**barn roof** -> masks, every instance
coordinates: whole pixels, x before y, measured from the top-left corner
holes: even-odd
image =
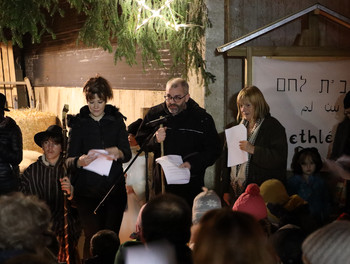
[[[309,7],[297,12],[291,14],[274,22],[262,27],[247,34],[237,39],[218,47],[217,46],[217,51],[222,53],[227,51],[260,36],[275,29],[284,25],[304,15],[314,11],[321,15],[322,15],[331,20],[348,28],[350,28],[350,19],[336,12],[329,9],[322,5],[317,3]]]

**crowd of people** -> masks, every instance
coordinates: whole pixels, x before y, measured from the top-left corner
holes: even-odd
[[[166,85],[164,102],[151,108],[146,115],[125,127],[126,117],[114,106],[107,103],[113,96],[112,87],[105,78],[98,76],[89,79],[82,88],[87,104],[81,108],[79,114],[68,117],[69,134],[66,138],[64,126],[52,125],[34,136],[34,141],[42,150],[43,154],[20,175],[18,166],[22,159],[22,134],[16,122],[4,114],[7,109],[5,96],[0,93],[0,263],[52,263],[85,264],[158,263],[191,264],[222,263],[248,264],[301,263],[307,264],[338,263],[348,263],[350,255],[346,248],[350,233],[349,190],[347,185],[345,208],[338,205],[328,179],[321,172],[326,171],[342,180],[339,172],[346,171],[349,164],[341,163],[341,170],[334,171],[338,163],[327,163],[315,147],[296,147],[291,165],[291,175],[287,175],[287,141],[285,127],[270,114],[270,108],[259,88],[252,86],[242,88],[237,97],[237,123],[246,126],[247,139],[239,142],[238,148],[249,155],[246,162],[229,168],[222,178],[220,192],[206,189],[204,179],[206,169],[213,164],[226,149],[218,134],[213,118],[190,97],[188,81],[180,78],[170,79]],[[345,119],[339,126],[335,137],[333,151],[329,157],[335,161],[349,154],[350,133],[348,128],[350,108],[350,92],[344,98]],[[157,161],[158,157],[171,155],[182,157],[176,168],[189,173],[189,179],[174,183],[164,176],[165,170]],[[133,204],[139,215],[129,241],[121,243],[119,236],[125,210]],[[111,166],[105,175],[90,168],[100,158]],[[78,243],[83,233],[85,238],[82,254],[78,249]],[[152,160],[147,159],[148,153],[153,153]]]

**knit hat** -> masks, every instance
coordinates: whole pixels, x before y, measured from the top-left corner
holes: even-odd
[[[197,224],[200,220],[201,218],[207,211],[219,208],[223,207],[222,206],[220,197],[212,190],[208,190],[207,188],[203,187],[203,192],[199,193],[195,198],[193,203],[192,212],[192,220],[193,224]]]
[[[4,94],[0,93],[0,111],[1,109],[5,111],[10,111],[9,109],[5,107],[6,102],[6,98]]]
[[[253,215],[258,221],[267,217],[267,210],[264,199],[263,198],[260,194],[260,189],[258,185],[254,183],[247,185],[245,192],[240,195],[234,204],[233,209],[231,210],[244,212]]]
[[[285,187],[281,181],[276,179],[270,179],[263,182],[260,187],[260,193],[264,200],[266,204],[274,204],[283,205],[289,201],[289,196],[287,192]],[[273,214],[267,206],[268,216],[268,218],[271,222],[276,223],[280,222],[279,221],[278,217]]]
[[[350,257],[350,252],[349,248],[350,242],[350,222],[345,220],[337,220],[317,230],[307,237],[303,243],[302,248],[303,254],[310,263],[311,264],[340,264],[349,263]]]
[[[142,119],[140,118],[138,119],[129,125],[127,131],[129,134],[136,135],[137,132],[139,127],[140,127],[141,123],[142,123]]]
[[[344,109],[346,109],[350,108],[350,91],[348,92],[347,93],[345,97],[344,98],[344,102],[343,100],[344,105]]]
[[[280,204],[284,204],[289,200],[289,196],[287,192],[285,187],[282,182],[276,179],[270,179],[263,182],[260,187],[260,193],[266,203]]]

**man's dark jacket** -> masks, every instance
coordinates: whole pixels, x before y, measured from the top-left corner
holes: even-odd
[[[170,116],[163,125],[166,127],[166,138],[164,142],[164,155],[180,155],[184,162],[188,161],[191,165],[191,176],[189,184],[167,185],[166,190],[184,197],[191,205],[195,196],[201,191],[201,187],[204,186],[204,177],[206,168],[214,163],[220,155],[222,150],[222,144],[218,134],[212,117],[192,99],[190,98],[185,109],[175,116],[172,117],[166,106],[165,102],[151,108],[145,117],[137,134],[136,139],[141,146],[149,135],[153,135],[159,126],[149,128],[146,124],[150,121],[160,118],[162,116]],[[146,146],[146,150],[154,152],[155,159],[160,156],[160,144],[155,142],[155,136],[153,136]]]

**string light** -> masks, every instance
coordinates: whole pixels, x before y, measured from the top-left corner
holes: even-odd
[[[171,8],[170,5],[174,0],[167,0],[159,9],[155,10],[150,7],[146,4],[145,0],[137,0],[138,5],[139,3],[138,14],[138,18],[136,30],[138,30],[151,20],[153,18],[159,18],[164,21],[164,22],[167,27],[171,27],[175,29],[177,31],[182,27],[188,27],[193,25],[182,24],[178,24],[175,19],[175,17]],[[141,16],[142,8],[151,12],[151,16],[145,19],[140,23],[141,19]],[[168,11],[171,15],[172,21],[167,20],[165,16],[161,15],[161,13],[164,9],[168,9]]]

